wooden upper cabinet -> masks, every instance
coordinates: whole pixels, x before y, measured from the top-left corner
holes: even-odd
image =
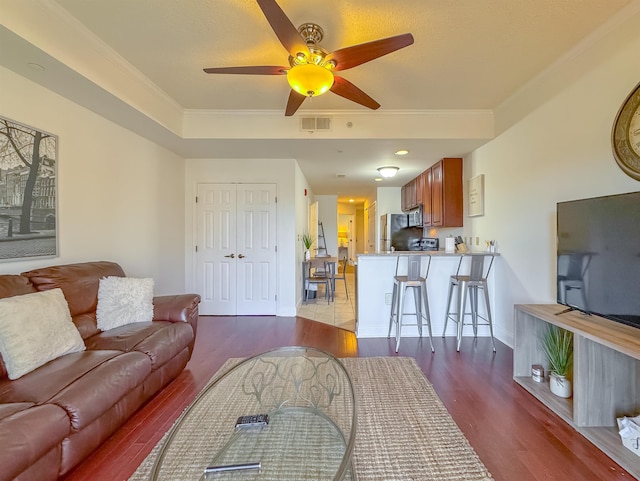
[[[414,208],[418,206],[417,197],[417,189],[416,191],[417,183],[417,179],[413,179],[409,184],[410,185],[409,190],[410,188],[409,192],[410,208]]]
[[[442,161],[440,161],[431,167],[432,176],[431,195],[432,193],[431,216],[431,226],[443,226],[443,168]]]
[[[444,227],[463,227],[463,195],[462,158],[443,158],[401,188],[401,206],[403,211],[408,211],[421,204],[423,211],[423,226]]]
[[[423,226],[431,226],[432,222],[432,200],[431,202],[432,194],[432,170],[433,169],[429,168],[421,174],[422,180],[422,194],[423,216]]]
[[[401,190],[401,207],[402,211],[406,211],[410,210],[412,201],[411,198],[412,194],[411,193],[411,187],[409,183],[403,186]]]
[[[445,158],[431,166],[431,226],[440,227],[463,227],[463,183],[462,158]]]
[[[425,173],[421,173],[415,180],[415,192],[416,192],[415,196],[416,200],[415,205],[418,206],[423,204],[423,194],[424,190],[423,187],[424,179],[423,174]]]
[[[415,178],[409,182],[402,187],[401,192],[401,207],[403,211],[406,211],[414,208],[418,205],[417,201],[416,192],[416,187],[417,181]]]

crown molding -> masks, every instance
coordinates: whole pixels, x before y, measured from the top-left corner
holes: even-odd
[[[49,0],[15,1],[11,7],[3,11],[2,24],[9,30],[86,79],[175,133],[180,133],[182,123],[183,109],[178,103],[162,90],[54,1]]]

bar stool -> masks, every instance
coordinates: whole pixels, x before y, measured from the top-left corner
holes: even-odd
[[[432,333],[426,283],[430,266],[431,256],[409,255],[398,255],[394,280],[389,325],[388,338],[390,338],[392,327],[396,325],[396,345],[395,352],[398,353],[401,337],[402,326],[417,326],[420,337],[422,337],[422,330],[423,318],[427,327],[432,352],[435,351],[432,341]],[[405,295],[408,288],[413,289],[413,294],[415,306],[415,312],[404,312]],[[408,315],[416,316],[416,324],[404,324],[404,317]],[[406,273],[400,274],[400,264],[406,265]],[[406,262],[400,262],[406,258]]]
[[[447,302],[447,309],[442,337],[445,336],[448,319],[457,323],[457,352],[460,348],[465,316],[471,316],[471,323],[474,333],[474,337],[477,337],[477,325],[488,325],[490,330],[493,352],[496,352],[493,333],[493,326],[490,308],[487,279],[493,263],[494,256],[490,254],[461,255],[456,274],[450,277],[450,281]],[[478,314],[478,289],[483,289],[486,312],[486,318]],[[460,275],[460,270],[463,260],[468,257],[472,258],[469,275]],[[453,291],[457,286],[457,312],[451,312],[451,302]],[[467,293],[469,297],[471,312],[465,312],[466,307]],[[485,271],[485,262],[489,258],[489,264]],[[478,318],[485,322],[479,324]]]

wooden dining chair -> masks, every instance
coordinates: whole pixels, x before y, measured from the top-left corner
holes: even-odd
[[[315,266],[316,262],[312,261],[307,261],[303,263],[305,271],[304,280],[308,284],[304,286],[304,290],[305,294],[304,299],[305,303],[308,301],[309,289],[308,287],[312,284],[318,285],[323,284],[325,285],[325,297],[327,300],[328,305],[331,297],[331,277],[327,275],[328,270],[325,266],[323,272],[318,273]]]
[[[347,299],[349,298],[348,293],[347,283],[346,276],[347,265],[348,261],[346,257],[338,262],[337,272],[334,277],[334,280],[342,280],[344,281],[346,297]]]

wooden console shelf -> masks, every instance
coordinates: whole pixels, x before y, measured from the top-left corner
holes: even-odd
[[[514,380],[635,477],[640,480],[640,458],[622,445],[617,429],[616,418],[624,416],[634,416],[640,413],[640,330],[598,316],[588,315],[575,311],[558,314],[566,308],[556,304],[546,305],[515,305],[514,354]],[[540,345],[541,334],[549,323],[570,331],[574,333],[573,399],[562,399],[552,394],[547,383],[538,383],[531,379],[531,364],[542,364],[548,374],[548,364]]]

